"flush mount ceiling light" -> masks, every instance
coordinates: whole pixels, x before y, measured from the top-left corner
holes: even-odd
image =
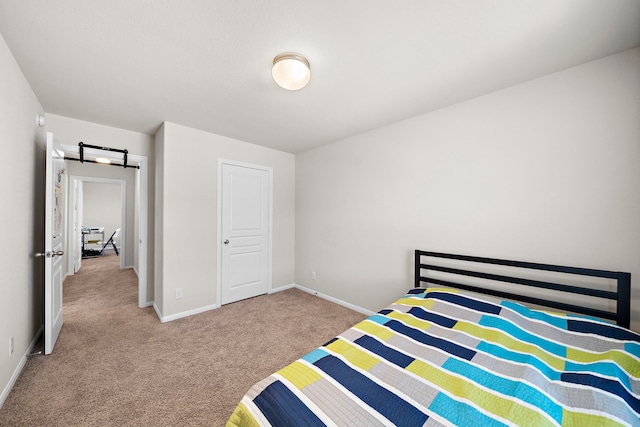
[[[276,56],[273,61],[272,75],[276,83],[283,88],[289,90],[298,90],[304,88],[310,80],[310,65],[307,59],[301,55],[296,53],[286,52],[288,53],[282,53]]]

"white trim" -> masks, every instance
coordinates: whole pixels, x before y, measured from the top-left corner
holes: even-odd
[[[296,287],[296,285],[292,283],[292,284],[281,286],[276,288],[272,288],[268,293],[269,294],[271,294],[287,290]]]
[[[334,297],[321,293],[309,288],[296,284],[295,283],[294,287],[305,292],[312,294],[327,300],[359,312],[369,316],[377,314],[372,311],[358,306],[344,301]]]
[[[377,314],[375,312],[358,306],[328,295],[321,293],[309,288],[293,283],[292,284],[286,285],[271,289],[267,294],[272,294],[294,288],[319,297],[345,307],[369,316]],[[183,312],[168,316],[163,316],[160,311],[155,302],[150,302],[148,306],[153,306],[154,309],[161,323],[164,323],[182,318],[219,308],[220,308],[220,305],[215,304]]]
[[[148,176],[149,172],[148,165],[148,158],[145,156],[128,153],[128,160],[131,164],[138,163],[140,176],[139,183],[139,221],[138,228],[139,242],[135,243],[139,245],[138,260],[139,265],[138,284],[138,307],[143,308],[150,306],[151,301],[147,301],[148,259],[148,185]],[[67,153],[79,154],[79,146],[64,144],[59,144],[60,149]],[[118,155],[108,152],[98,151],[102,157],[119,160]],[[86,149],[86,152],[91,152],[92,149]]]
[[[129,154],[129,160],[138,162],[139,166],[139,214],[138,233],[139,241],[135,243],[139,245],[138,258],[138,265],[139,271],[137,274],[139,279],[138,294],[138,306],[142,308],[150,306],[153,302],[148,300],[147,290],[148,286],[148,219],[148,161],[146,156],[135,155]]]
[[[31,343],[22,357],[19,363],[9,381],[0,395],[0,407],[1,409],[17,380],[22,372],[30,354],[32,354],[36,344],[38,341],[44,329],[43,326],[41,326]]]
[[[71,176],[67,176],[67,191],[65,192],[66,200],[65,199],[67,226],[66,231],[67,255],[67,275],[75,275],[75,249],[77,236],[74,232],[74,224],[77,219],[78,214],[77,211],[78,200],[77,181]],[[72,239],[68,237],[72,235]]]
[[[269,166],[265,166],[232,160],[222,158],[218,158],[217,213],[217,268],[216,299],[217,303],[221,305],[222,297],[222,273],[221,269],[222,259],[222,238],[221,240],[222,226],[222,165],[225,164],[260,170],[268,172],[268,180],[269,204],[268,208],[269,212],[268,237],[269,252],[268,269],[268,285],[267,293],[271,293],[273,284],[272,278],[273,254],[273,168]]]
[[[167,316],[163,316],[154,301],[153,307],[161,323],[164,323],[187,317],[198,314],[215,309],[220,308],[217,304],[210,305],[182,312]]]

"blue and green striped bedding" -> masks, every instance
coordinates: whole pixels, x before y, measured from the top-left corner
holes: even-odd
[[[239,404],[228,422],[227,426],[365,426],[388,425],[407,426],[440,425],[483,426],[523,425],[536,426],[603,426],[640,425],[640,335],[597,319],[531,310],[517,303],[476,296],[451,289],[415,289],[378,314],[368,318],[317,349],[253,386]]]

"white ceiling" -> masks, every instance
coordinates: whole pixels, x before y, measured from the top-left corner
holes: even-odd
[[[0,0],[0,31],[46,112],[154,135],[161,122],[168,121],[265,146],[296,153],[631,48],[640,46],[640,0],[258,0]],[[306,88],[295,93],[281,89],[272,80],[270,70],[273,57],[286,50],[302,53],[311,62],[312,80]]]

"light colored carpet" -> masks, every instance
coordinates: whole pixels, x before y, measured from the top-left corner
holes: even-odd
[[[137,308],[137,278],[132,270],[120,270],[116,255],[84,260],[81,272],[68,278],[64,285],[64,324],[53,355],[31,357],[0,412],[0,426],[125,426],[223,426],[236,405],[252,384],[317,347],[364,318],[362,314],[295,289],[238,302],[201,314],[161,324],[152,308]]]

